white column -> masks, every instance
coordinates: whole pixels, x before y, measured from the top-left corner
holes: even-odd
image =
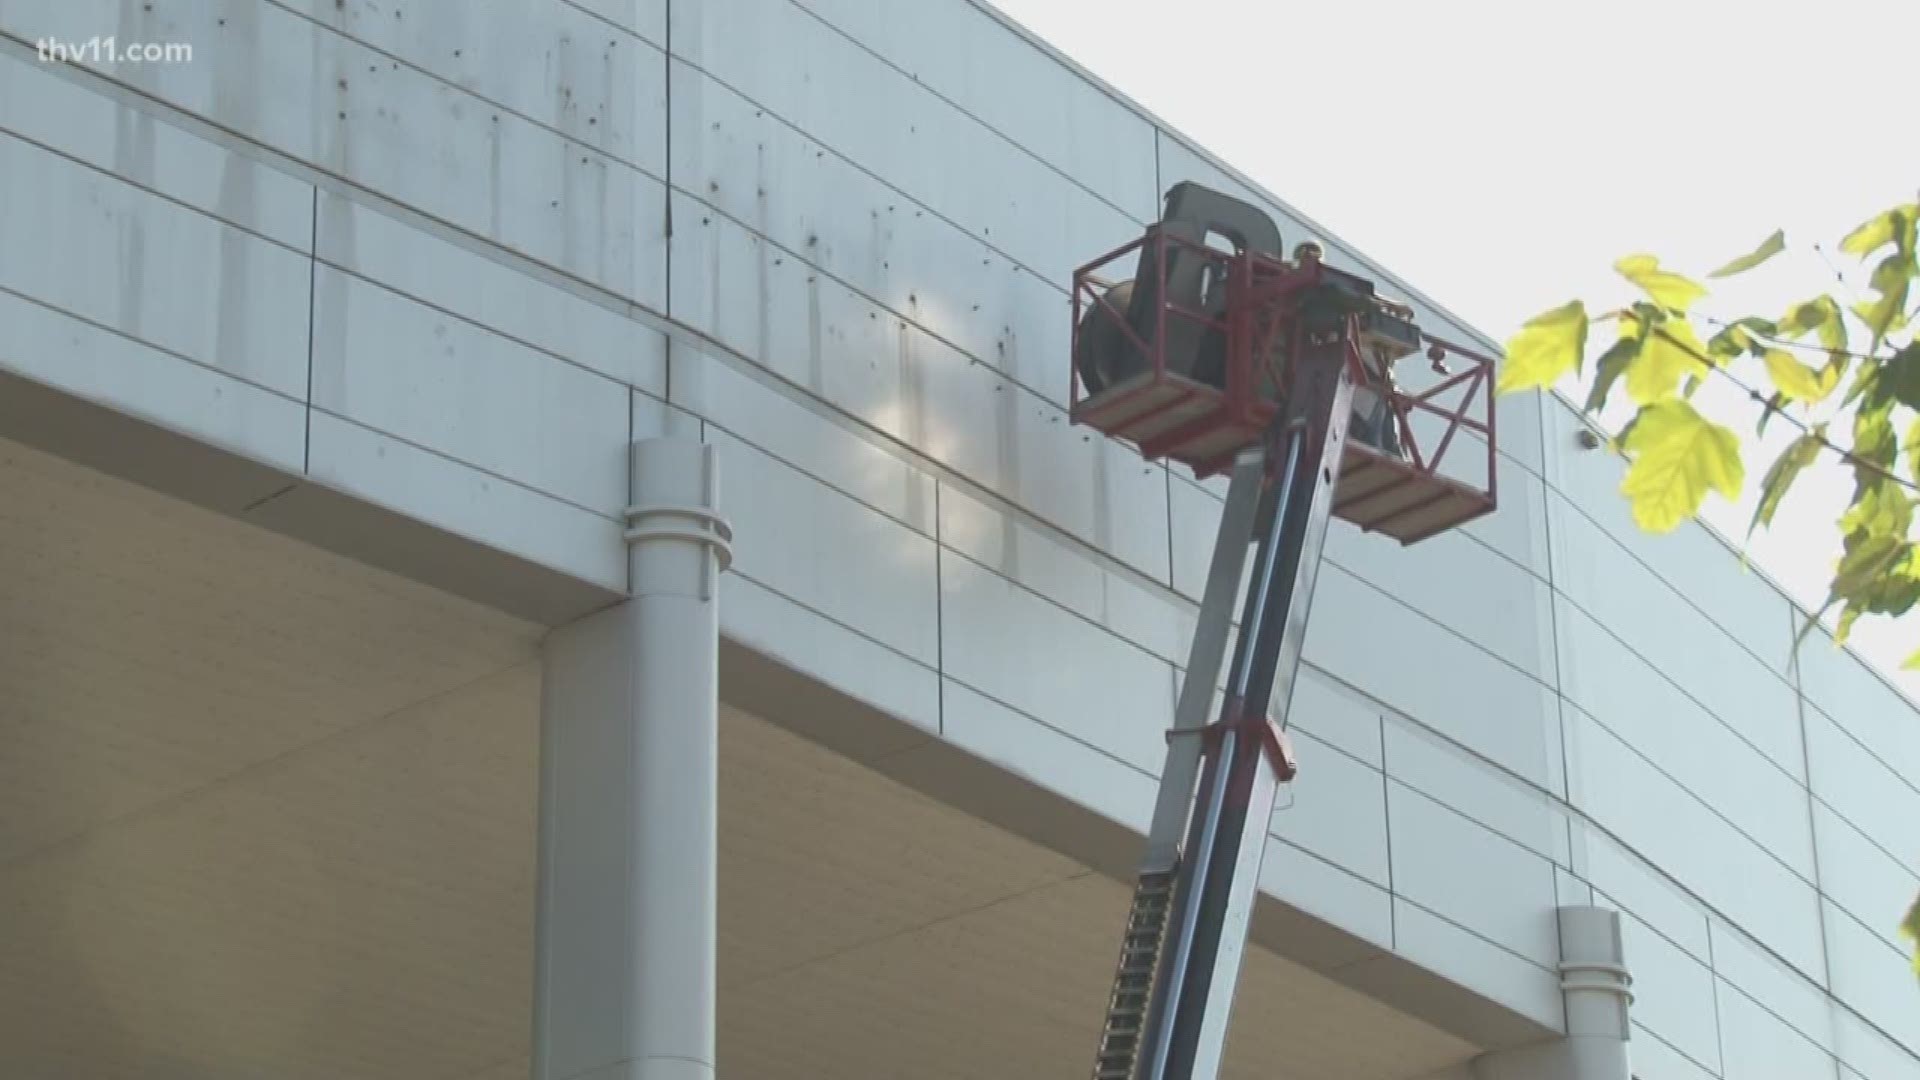
[[[1567,1019],[1568,1052],[1575,1064],[1574,1075],[1584,1080],[1628,1080],[1630,1073],[1628,1046],[1630,1035],[1631,976],[1625,964],[1619,913],[1594,906],[1569,906],[1559,910],[1562,960],[1560,966]]]
[[[1560,973],[1566,1020],[1566,1036],[1548,1043],[1485,1055],[1471,1063],[1473,1080],[1630,1080],[1629,1044],[1630,1032],[1631,977],[1626,967],[1618,912],[1592,906],[1568,906],[1558,910],[1561,951]]]
[[[729,565],[730,529],[716,511],[716,466],[712,448],[691,438],[641,440],[632,446],[632,505],[627,512],[631,599],[551,633],[545,644],[542,699],[538,910],[533,1073],[535,1080],[713,1080],[715,1041],[718,577]]]

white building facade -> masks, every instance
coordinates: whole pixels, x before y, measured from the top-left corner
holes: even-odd
[[[0,676],[0,912],[1,1073],[24,1076],[586,1076],[614,1058],[542,1063],[551,1046],[621,1031],[646,1004],[585,1020],[552,964],[595,968],[579,1001],[641,993],[664,967],[606,960],[603,932],[658,942],[646,891],[718,873],[692,952],[718,940],[719,1030],[705,1037],[730,1078],[1085,1075],[1224,490],[1068,422],[1068,289],[1074,267],[1140,234],[1169,184],[1190,179],[1251,199],[1413,308],[1429,333],[1492,344],[975,0],[0,0],[0,552],[7,552]],[[1302,770],[1273,819],[1230,1076],[1493,1076],[1569,1031],[1561,909],[1615,909],[1632,986],[1630,1060],[1639,1080],[1920,1079],[1920,996],[1896,926],[1920,884],[1920,715],[1864,664],[1818,640],[1793,654],[1799,611],[1704,529],[1642,536],[1616,491],[1621,464],[1579,445],[1577,412],[1553,397],[1500,401],[1499,512],[1410,549],[1333,524],[1291,718]],[[579,639],[639,610],[647,508],[694,509],[710,495],[731,536],[696,512],[673,517],[693,620],[718,617],[717,676],[694,651],[659,668],[718,691],[718,749],[660,745],[719,806],[712,845],[684,818],[665,832],[710,853],[610,905],[596,892],[569,909],[559,839],[592,832],[554,796],[627,745],[555,751],[556,722],[695,707],[579,657]],[[637,475],[633,445],[654,443],[715,478],[660,495]],[[142,63],[89,48],[50,63],[41,43],[190,43],[190,59]],[[642,768],[595,797],[641,804],[665,782]],[[648,1078],[714,1075],[711,1061],[633,1068]],[[607,851],[675,848],[621,833]]]

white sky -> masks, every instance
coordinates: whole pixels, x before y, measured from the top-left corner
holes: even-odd
[[[1292,205],[1499,341],[1531,315],[1575,297],[1611,303],[1631,294],[1610,268],[1618,256],[1644,250],[1697,278],[1784,227],[1790,250],[1760,270],[1717,288],[1698,310],[1719,315],[1778,314],[1790,303],[1837,286],[1816,242],[1844,266],[1836,242],[1861,219],[1913,196],[1920,183],[1920,141],[1912,138],[1912,76],[1903,47],[1920,36],[1920,4],[1910,0],[1824,0],[1817,4],[1737,0],[1622,0],[1579,6],[1543,0],[1180,0],[991,0],[996,6]],[[1851,488],[1832,465],[1803,477],[1770,533],[1753,539],[1752,559],[1805,604],[1820,601],[1837,552],[1832,523]],[[1900,621],[1861,620],[1851,644],[1920,698],[1920,678],[1893,670],[1920,645],[1920,615]],[[1729,537],[1744,537],[1759,479],[1777,451],[1776,424],[1748,458],[1748,498],[1735,508],[1711,498],[1709,518]],[[1732,386],[1719,379],[1696,402],[1751,440],[1755,415]]]

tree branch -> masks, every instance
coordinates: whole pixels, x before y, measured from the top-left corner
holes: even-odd
[[[1920,493],[1920,485],[1889,471],[1886,467],[1858,456],[1849,449],[1842,447],[1823,435],[1815,433],[1811,426],[1783,410],[1773,406],[1768,396],[1758,389],[1748,385],[1727,369],[1659,327],[1654,327],[1652,332],[1703,364],[1710,370],[1719,373],[1745,392],[1765,410],[1778,415],[1806,436],[1810,437],[1854,467],[1866,470],[1916,493]]]

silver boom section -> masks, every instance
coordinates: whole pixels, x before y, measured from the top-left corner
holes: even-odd
[[[1352,392],[1342,343],[1304,348],[1291,397],[1265,447],[1246,451],[1235,463],[1196,630],[1096,1063],[1094,1080],[1214,1080],[1219,1070],[1273,806],[1282,777],[1268,757],[1267,720],[1283,725],[1297,670],[1349,418]],[[1207,726],[1250,544],[1257,546],[1219,725]]]

